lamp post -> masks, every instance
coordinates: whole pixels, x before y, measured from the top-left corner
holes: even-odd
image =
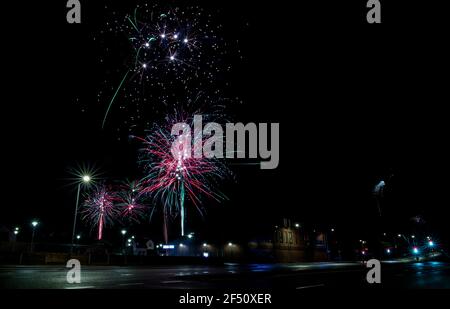
[[[17,238],[17,236],[19,233],[19,227],[15,227],[14,232],[14,239],[12,251],[14,252],[15,250]]]
[[[30,252],[34,251],[33,250],[33,248],[34,240],[35,230],[38,224],[39,224],[37,220],[33,220],[31,223],[32,227],[32,234],[30,248]]]
[[[127,232],[125,229],[123,229],[121,230],[122,238],[122,249],[124,255],[125,253],[125,236]]]
[[[84,175],[81,177],[81,181],[78,184],[77,190],[76,205],[75,209],[73,226],[72,237],[71,254],[73,251],[75,236],[76,226],[78,210],[79,198],[81,186],[83,184],[87,184],[91,181],[91,177],[88,175]]]

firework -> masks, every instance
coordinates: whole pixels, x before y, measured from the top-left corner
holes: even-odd
[[[120,209],[122,218],[130,220],[132,222],[138,223],[143,218],[148,207],[143,202],[144,197],[141,192],[143,188],[141,183],[138,181],[127,181],[120,186],[120,190],[117,195],[119,201],[117,205]]]
[[[185,213],[185,203],[188,199],[202,215],[201,196],[208,197],[220,202],[226,197],[216,189],[217,182],[226,177],[230,172],[223,162],[218,158],[194,157],[191,151],[191,147],[185,147],[192,142],[185,133],[177,136],[171,135],[172,125],[176,123],[184,123],[189,126],[193,127],[193,117],[184,113],[176,113],[174,117],[169,117],[165,125],[155,125],[150,134],[145,138],[137,138],[146,145],[142,150],[143,158],[142,158],[147,174],[143,181],[144,186],[143,192],[148,193],[156,200],[161,203],[165,222],[168,216],[180,214],[181,218],[181,234],[184,235]],[[205,141],[201,135],[192,138],[203,145]],[[165,226],[165,235],[167,235],[167,226]]]
[[[108,20],[106,29],[102,31],[98,40],[105,48],[105,53],[99,60],[106,65],[110,61],[109,56],[112,45],[121,55],[120,63],[125,64],[124,68],[115,70],[114,76],[104,82],[108,90],[99,93],[99,100],[103,100],[103,92],[109,96],[107,106],[102,123],[103,128],[115,101],[120,101],[120,110],[130,115],[123,123],[127,127],[140,121],[145,107],[151,103],[155,107],[153,111],[158,110],[161,104],[166,104],[168,97],[167,93],[173,92],[173,89],[183,89],[189,92],[198,92],[200,88],[204,90],[213,84],[217,90],[218,75],[231,70],[229,62],[223,60],[229,49],[222,35],[222,25],[214,20],[214,14],[206,12],[201,6],[186,6],[169,8],[165,6],[144,4],[136,7],[127,14],[115,13]],[[118,59],[111,59],[115,64]]]
[[[93,192],[89,194],[83,205],[82,215],[82,219],[87,221],[91,224],[92,228],[97,227],[98,231],[97,236],[98,240],[102,240],[103,231],[104,227],[108,225],[112,225],[117,217],[119,216],[120,212],[116,205],[117,197],[106,185],[101,185],[94,188]]]

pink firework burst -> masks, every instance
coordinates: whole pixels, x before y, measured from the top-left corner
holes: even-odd
[[[90,194],[84,202],[83,207],[82,215],[82,219],[87,221],[91,224],[92,228],[98,227],[97,239],[101,240],[103,235],[103,231],[104,227],[108,225],[112,225],[120,213],[118,208],[115,203],[118,199],[116,194],[111,191],[108,187],[104,185],[99,186],[95,187],[94,191]]]
[[[183,113],[178,113],[173,117],[168,119],[167,123],[163,126],[155,125],[150,134],[145,138],[137,138],[146,145],[142,150],[143,157],[141,161],[145,164],[146,176],[143,181],[144,188],[141,192],[150,194],[155,199],[161,202],[165,221],[168,214],[181,214],[181,235],[184,236],[184,205],[186,199],[190,200],[202,215],[200,206],[202,195],[220,201],[226,198],[221,192],[216,189],[218,181],[230,174],[222,159],[193,156],[191,144],[193,140],[203,146],[206,141],[201,132],[191,134],[190,128],[193,128],[194,117]],[[185,123],[186,130],[178,136],[172,135],[172,126],[177,123]]]
[[[119,201],[118,205],[120,208],[121,214],[123,218],[128,219],[133,222],[139,223],[140,219],[143,218],[148,207],[144,203],[144,196],[142,195],[143,185],[138,181],[127,181],[120,185],[120,190],[118,196]]]

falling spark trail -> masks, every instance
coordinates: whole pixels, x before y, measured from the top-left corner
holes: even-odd
[[[107,109],[102,123],[102,128],[103,130],[108,114],[113,102],[114,102],[115,98],[116,97],[124,82],[130,71],[131,70],[127,70],[127,71],[121,81],[113,96]]]
[[[137,31],[139,32],[138,28],[136,26],[131,19],[127,16],[127,18],[129,21],[133,26],[136,30]]]

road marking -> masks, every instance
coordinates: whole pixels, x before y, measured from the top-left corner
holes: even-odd
[[[178,283],[182,283],[185,281],[177,280],[172,280],[168,281],[161,281],[162,284],[169,284]]]
[[[323,284],[316,284],[318,285],[314,285],[304,286],[298,287],[295,289],[306,289],[310,288],[321,287],[326,286]]]
[[[119,284],[119,286],[127,286],[138,285],[142,285],[145,283],[125,283],[123,284]]]
[[[67,287],[64,289],[92,289],[96,287],[93,286],[76,286],[72,287]]]

